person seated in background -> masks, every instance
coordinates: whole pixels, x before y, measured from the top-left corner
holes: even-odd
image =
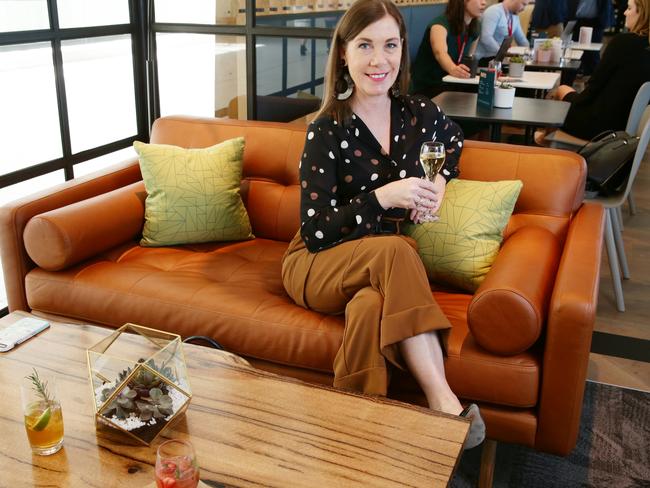
[[[497,53],[502,42],[507,36],[512,36],[518,46],[528,47],[529,43],[524,32],[522,30],[518,14],[524,10],[528,3],[528,0],[503,0],[503,2],[490,6],[486,9],[481,22],[481,31],[478,44],[475,55],[479,60],[494,57]]]
[[[644,82],[650,81],[650,51],[649,46],[650,0],[628,0],[628,5],[625,11],[625,25],[629,32],[616,35],[609,43],[604,51],[602,60],[580,94],[571,87],[562,84],[552,96],[557,99],[570,102],[571,106],[562,129],[569,134],[584,139],[590,139],[606,130],[625,130],[628,116],[637,91]]]
[[[532,14],[531,25],[538,33],[545,32],[549,38],[561,36],[563,29],[563,24],[567,18],[567,5],[565,0],[535,0],[534,7]]]
[[[463,57],[468,55],[473,51],[480,32],[479,19],[485,7],[485,0],[449,0],[444,14],[434,19],[426,28],[413,65],[412,74],[411,93],[434,97],[443,91],[443,85],[442,78],[448,74],[460,78],[470,78],[470,68],[462,63]]]
[[[613,7],[612,0],[569,0],[569,20],[578,20],[573,31],[573,41],[579,41],[580,27],[593,27],[591,42],[596,43],[601,43],[603,39],[604,30],[614,24]],[[600,61],[600,53],[597,51],[585,51],[581,59],[581,70],[584,75],[591,75]]]

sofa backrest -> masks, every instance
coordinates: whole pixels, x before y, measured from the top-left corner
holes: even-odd
[[[227,139],[243,135],[246,140],[243,171],[242,196],[249,213],[254,234],[258,237],[287,241],[291,239],[299,227],[299,161],[303,150],[306,126],[254,121],[200,118],[181,116],[170,116],[158,119],[152,128],[151,142],[177,145],[183,147],[206,147]],[[525,182],[505,235],[525,225],[537,225],[548,229],[563,240],[569,221],[582,202],[586,169],[584,159],[579,155],[566,151],[473,141],[466,141],[460,165],[462,178],[488,181],[519,179]]]
[[[304,144],[306,127],[302,126],[268,122],[202,118],[179,116],[170,116],[157,119],[152,127],[151,143],[170,144],[188,148],[207,147],[228,139],[244,135],[245,139],[242,190],[242,197],[247,209],[255,237],[285,241],[289,242],[299,227],[299,162]]]
[[[512,180],[517,179],[524,183],[511,218],[505,231],[505,237],[522,227],[531,225],[546,228],[563,240],[571,218],[583,203],[586,175],[586,165],[583,157],[573,152],[540,147],[518,146],[476,141],[466,141],[461,158],[460,167],[461,178],[485,181]]]

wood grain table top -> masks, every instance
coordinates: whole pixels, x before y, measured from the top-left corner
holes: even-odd
[[[266,487],[362,486],[421,487],[446,486],[456,467],[469,426],[468,420],[393,401],[339,391],[264,372],[254,368],[237,356],[196,345],[184,345],[193,395],[189,410],[149,446],[136,445],[125,436],[107,428],[96,428],[86,362],[86,349],[110,334],[113,330],[87,325],[74,325],[50,321],[50,328],[9,352],[0,355],[0,394],[2,398],[0,457],[0,486],[144,487],[153,483],[156,448],[167,438],[184,438],[194,445],[201,470],[201,478],[211,486]],[[65,426],[64,449],[47,458],[32,455],[24,430],[19,387],[22,378],[33,368],[56,375]],[[0,320],[1,329],[29,314],[15,312]]]

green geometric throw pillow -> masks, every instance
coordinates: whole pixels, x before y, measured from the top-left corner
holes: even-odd
[[[145,221],[141,245],[149,247],[205,242],[243,240],[253,238],[250,222],[240,195],[244,138],[238,137],[207,148],[189,149],[168,145],[134,142],[134,148],[139,156],[141,171],[147,194],[145,205]]]
[[[487,182],[458,179],[453,179],[447,183],[438,221],[429,223],[416,224],[408,223],[403,231],[418,242],[418,251],[425,266],[429,279],[434,282],[444,283],[473,293],[484,279],[498,253],[502,240],[502,235],[513,210],[523,184],[520,180],[510,181]]]

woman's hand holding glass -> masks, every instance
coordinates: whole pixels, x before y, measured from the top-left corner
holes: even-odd
[[[419,205],[410,211],[410,218],[415,224],[426,222],[430,222],[429,218],[434,217],[436,221],[438,218],[435,214],[437,213],[443,200],[446,188],[446,182],[445,178],[438,174],[435,178],[434,182],[434,190],[436,195],[436,199],[430,203],[434,204],[430,206]]]
[[[411,177],[391,182],[375,190],[375,195],[380,205],[385,209],[391,208],[418,209],[431,212],[436,208],[439,197],[436,189],[437,187],[435,183],[425,179],[415,177]]]

